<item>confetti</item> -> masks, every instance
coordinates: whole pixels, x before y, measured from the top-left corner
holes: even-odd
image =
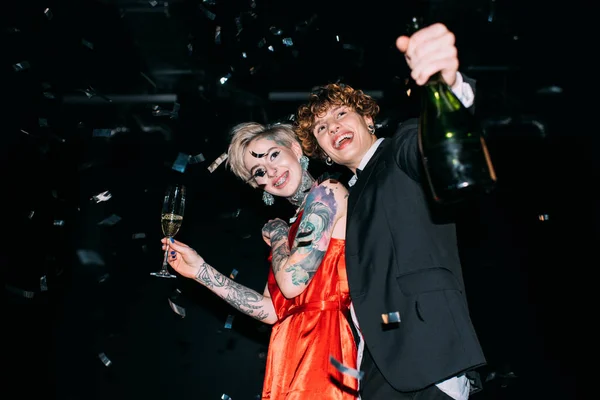
[[[235,279],[236,275],[237,277],[238,271],[235,269],[234,268],[230,274],[230,279]]]
[[[99,222],[98,225],[105,226],[110,226],[114,225],[120,221],[121,219],[122,218],[117,215],[114,214]]]
[[[112,365],[112,361],[104,354],[106,353],[99,353],[98,357],[103,363],[106,367],[110,367]]]
[[[100,203],[101,202],[106,201],[112,198],[112,194],[108,191],[105,191],[95,195],[90,199],[96,201],[96,203]]]
[[[211,173],[215,171],[218,166],[222,164],[228,157],[227,153],[223,153],[209,165],[208,169]]]
[[[184,173],[190,159],[189,155],[183,153],[179,153],[174,163],[173,164],[172,169],[179,172]]]
[[[337,360],[332,356],[331,357],[331,354],[329,359],[331,364],[339,371],[344,374],[351,376],[357,380],[361,380],[364,375],[364,372],[355,369],[344,365]]]
[[[232,324],[234,317],[233,315],[228,315],[227,319],[224,326],[226,329],[230,329],[232,328]]]
[[[76,253],[80,261],[84,265],[98,265],[103,266],[105,265],[104,261],[100,255],[96,251],[87,249],[78,249]]]
[[[179,315],[183,318],[185,318],[186,314],[186,309],[176,304],[170,299],[168,299],[170,307],[175,313]]]
[[[384,324],[397,323],[401,322],[400,315],[398,311],[394,312],[393,312],[381,315]]]
[[[146,236],[146,234],[144,233],[136,233],[132,235],[132,239],[138,239],[145,238]]]
[[[194,164],[198,163],[206,161],[205,160],[205,158],[202,153],[197,154],[197,155],[190,157],[189,164]]]
[[[35,293],[36,292],[29,291],[22,289],[6,284],[5,289],[9,292],[17,295],[23,297],[30,299],[34,297]]]

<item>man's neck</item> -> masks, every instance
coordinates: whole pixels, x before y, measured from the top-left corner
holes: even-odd
[[[371,136],[370,134],[369,146],[361,153],[360,157],[356,157],[359,158],[351,164],[353,165],[348,165],[347,167],[351,170],[353,174],[356,174],[356,170],[358,169],[364,158],[369,152],[373,145],[378,139],[378,137],[373,134]]]

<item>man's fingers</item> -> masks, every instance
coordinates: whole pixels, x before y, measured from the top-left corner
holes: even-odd
[[[406,52],[408,49],[409,41],[410,39],[406,36],[401,36],[397,38],[396,42],[396,46],[402,53],[406,53]]]

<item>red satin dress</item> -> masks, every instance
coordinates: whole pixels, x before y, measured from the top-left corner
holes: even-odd
[[[272,268],[269,272],[268,287],[278,318],[272,329],[268,351],[262,399],[283,400],[298,400],[327,399],[344,400],[357,399],[355,394],[358,389],[358,380],[339,372],[329,361],[330,355],[348,367],[356,368],[357,351],[348,319],[350,303],[345,261],[345,239],[331,239],[329,246],[320,266],[305,291],[294,299],[286,299],[278,288]],[[301,217],[301,213],[290,229],[289,240],[292,245]]]

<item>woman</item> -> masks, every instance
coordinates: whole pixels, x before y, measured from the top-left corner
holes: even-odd
[[[169,242],[163,237],[163,248],[171,247],[170,265],[181,275],[199,282],[240,311],[262,322],[273,325],[270,340],[262,395],[262,399],[355,399],[358,384],[355,379],[338,371],[330,362],[330,355],[347,367],[356,368],[356,349],[348,319],[350,302],[345,269],[345,224],[347,189],[339,182],[328,179],[316,182],[307,171],[308,159],[303,153],[292,126],[284,124],[265,126],[255,123],[245,123],[234,126],[228,152],[227,165],[235,175],[252,186],[263,190],[263,201],[271,205],[275,196],[285,198],[298,208],[291,227],[281,219],[270,220],[262,229],[263,238],[271,247],[271,267],[265,289],[262,294],[236,283],[216,270],[191,248],[177,240]]]

